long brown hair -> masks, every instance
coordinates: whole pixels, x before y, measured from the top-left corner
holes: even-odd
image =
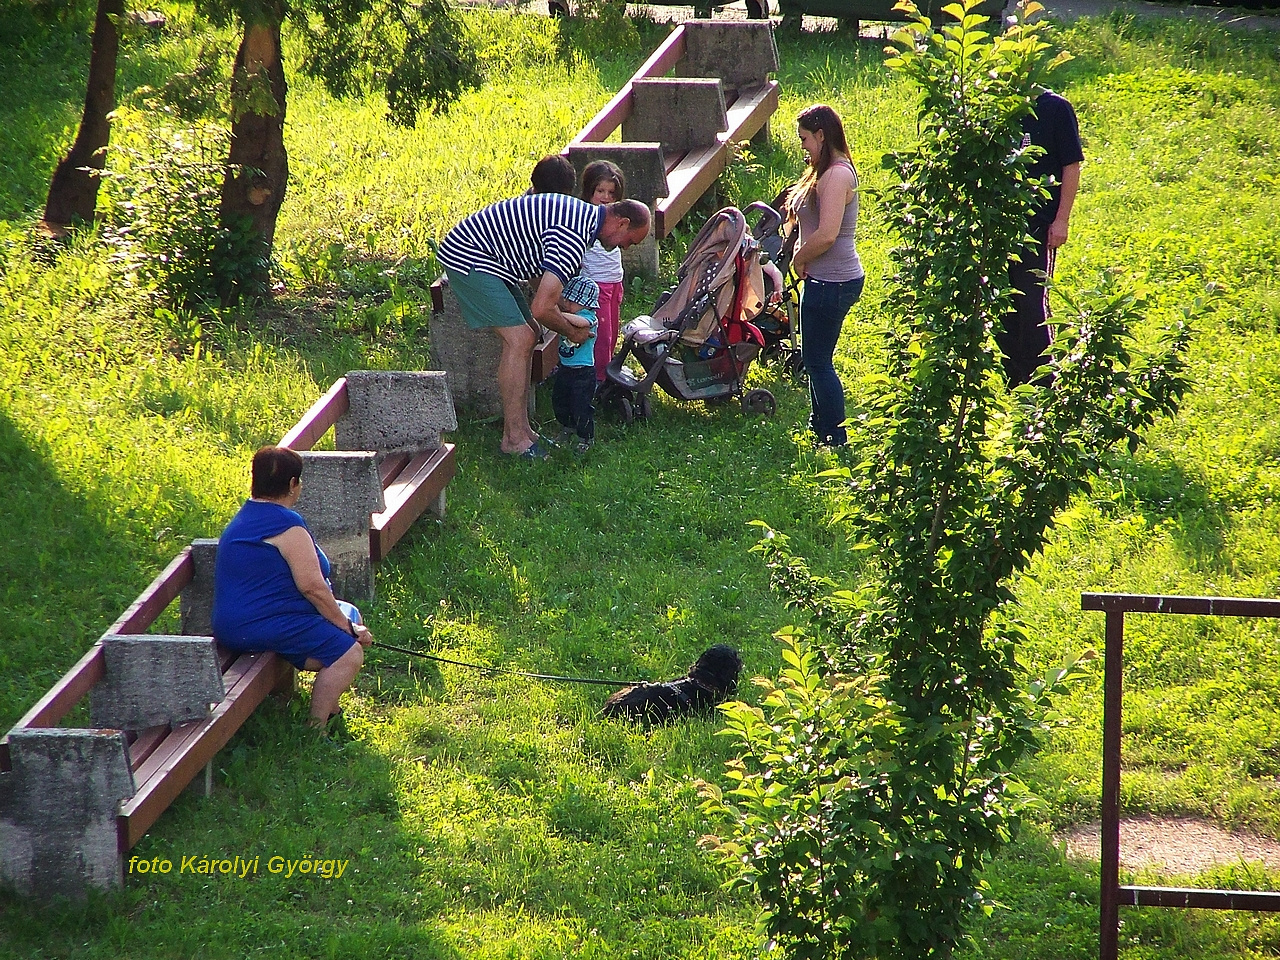
[[[789,211],[794,215],[816,188],[818,181],[831,165],[836,151],[848,158],[850,153],[842,122],[835,110],[826,104],[815,104],[800,112],[797,118],[797,126],[811,133],[823,132],[823,144],[820,152],[790,192],[787,203]],[[854,167],[855,185],[857,182],[857,171]],[[854,166],[850,157],[850,167]]]

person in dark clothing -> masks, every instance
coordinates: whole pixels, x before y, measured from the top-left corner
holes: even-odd
[[[1053,273],[1057,249],[1068,241],[1070,217],[1079,186],[1083,154],[1077,118],[1071,104],[1061,96],[1046,89],[1037,97],[1034,113],[1023,120],[1023,149],[1034,144],[1045,151],[1035,158],[1028,171],[1030,177],[1044,179],[1051,196],[1036,205],[1028,220],[1028,232],[1035,242],[1021,249],[1018,260],[1010,263],[1010,283],[1014,290],[1012,311],[1006,316],[1003,330],[996,339],[1004,355],[1004,370],[1010,387],[1029,382],[1050,342],[1046,281]]]

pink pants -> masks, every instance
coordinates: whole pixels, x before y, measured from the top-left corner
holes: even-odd
[[[599,291],[598,326],[594,351],[594,364],[597,383],[603,382],[606,378],[606,367],[616,349],[619,332],[620,310],[623,297],[624,287],[623,282],[599,282]]]

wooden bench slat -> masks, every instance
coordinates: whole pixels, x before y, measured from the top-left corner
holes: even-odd
[[[657,202],[656,227],[658,236],[664,238],[669,235],[671,229],[692,207],[713,183],[726,166],[728,150],[723,142],[703,149],[689,152],[675,169],[668,173],[669,196]]]
[[[161,749],[156,750],[135,773],[138,793],[122,804],[118,818],[119,844],[122,852],[132,848],[195,776],[216,754],[292,667],[275,653],[241,654],[231,669],[238,674],[237,680],[227,676],[229,686],[227,696],[216,706],[208,719],[180,725],[175,728]]]
[[[105,674],[105,658],[100,641],[94,644],[68,672],[29,710],[15,723],[14,728],[43,728],[56,726]],[[0,741],[0,772],[12,770],[7,733]]]
[[[169,737],[162,737],[159,743],[154,746],[147,757],[138,766],[133,767],[136,788],[140,794],[149,782],[161,771],[174,752],[181,748],[189,731],[197,730],[211,719],[216,709],[207,719],[191,721],[173,726]],[[237,686],[252,669],[263,654],[241,654],[222,676],[227,692],[223,702],[233,699]]]
[[[143,634],[169,605],[191,581],[194,575],[194,563],[191,558],[191,549],[188,545],[177,555],[140,595],[128,609],[107,629],[106,634],[115,635],[134,635]]]
[[[129,747],[129,763],[131,770],[135,771],[151,756],[170,733],[172,729],[171,725],[166,724],[159,726],[151,727],[139,732],[137,737]]]
[[[385,511],[372,515],[370,526],[370,553],[374,562],[380,561],[404,534],[427,505],[437,497],[456,473],[455,445],[446,443],[436,450],[420,454],[409,463],[395,480],[384,489]]]
[[[534,349],[531,362],[531,379],[535,384],[544,381],[559,364],[559,356],[558,349],[559,335],[553,330],[545,329]]]
[[[740,94],[727,109],[729,124],[727,132],[720,136],[728,142],[738,142],[754,136],[776,112],[779,104],[779,84],[774,80],[760,88]]]
[[[349,409],[349,401],[346,378],[337,379],[330,388],[285,435],[280,441],[279,446],[297,450],[310,450]]]
[[[401,472],[413,456],[408,453],[399,452],[387,455],[379,465],[380,481],[384,491]]]

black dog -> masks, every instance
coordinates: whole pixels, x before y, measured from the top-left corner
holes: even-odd
[[[701,655],[684,678],[664,683],[643,683],[627,687],[610,696],[601,709],[605,717],[619,717],[640,722],[661,723],[678,716],[695,713],[706,713],[735,693],[742,662],[736,650],[726,644],[711,647]]]

